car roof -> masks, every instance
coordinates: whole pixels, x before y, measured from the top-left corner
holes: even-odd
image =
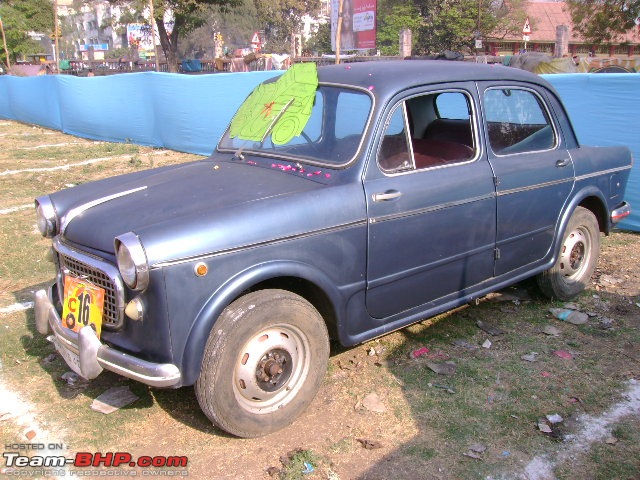
[[[428,84],[471,81],[492,81],[492,80],[535,83],[549,89],[553,90],[547,82],[537,75],[520,69],[504,66],[500,64],[491,65],[462,61],[432,60],[379,60],[324,66],[318,68],[318,77],[320,82],[342,84],[362,87],[371,90],[377,97],[385,97],[405,89]]]

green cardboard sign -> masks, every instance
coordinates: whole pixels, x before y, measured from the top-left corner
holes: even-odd
[[[318,84],[316,63],[309,62],[294,65],[275,82],[261,85],[257,87],[241,106],[231,122],[230,133],[231,138],[261,142],[271,132],[273,145],[281,145],[286,144],[301,133],[310,117]]]

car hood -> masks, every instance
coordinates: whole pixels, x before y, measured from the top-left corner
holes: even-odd
[[[165,260],[169,257],[203,254],[203,249],[212,250],[227,248],[240,240],[232,237],[241,236],[241,232],[234,232],[234,228],[246,228],[241,219],[250,218],[255,231],[255,223],[268,216],[272,209],[285,208],[292,196],[309,194],[325,186],[319,178],[311,179],[279,170],[247,163],[217,162],[210,159],[203,161],[120,176],[82,185],[50,195],[60,219],[63,239],[70,243],[113,254],[115,237],[130,231],[138,235],[142,240],[148,255],[155,256],[157,261]],[[287,235],[281,228],[270,235]],[[223,239],[220,222],[226,222]]]

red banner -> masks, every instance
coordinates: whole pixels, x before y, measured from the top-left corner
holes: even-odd
[[[342,20],[340,36],[340,52],[346,52],[351,50],[376,49],[376,18],[377,0],[342,0]],[[339,4],[340,0],[332,0],[332,47],[335,52],[336,48],[336,38],[338,19]]]

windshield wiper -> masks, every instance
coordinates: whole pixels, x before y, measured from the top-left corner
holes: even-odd
[[[244,156],[242,152],[242,151],[244,147],[240,147],[234,154],[232,157],[232,160],[238,160],[243,161],[245,157]]]

